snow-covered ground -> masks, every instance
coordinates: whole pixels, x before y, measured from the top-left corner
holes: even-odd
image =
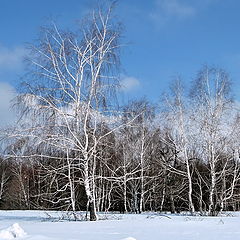
[[[147,214],[137,215],[133,214],[123,215],[108,215],[109,220],[102,220],[95,222],[80,222],[58,221],[54,218],[49,219],[49,215],[57,218],[62,215],[59,213],[49,212],[48,216],[44,211],[0,211],[0,239],[15,239],[38,240],[124,240],[196,240],[220,240],[224,239],[235,240],[240,239],[240,213],[231,214],[231,216],[213,217],[204,217],[174,216],[168,215],[164,216],[157,214]]]

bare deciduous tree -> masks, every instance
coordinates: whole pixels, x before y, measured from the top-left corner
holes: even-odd
[[[118,80],[116,76],[116,68],[119,58],[119,46],[120,31],[119,27],[112,18],[112,5],[106,9],[100,9],[93,11],[90,17],[84,22],[78,34],[60,31],[55,25],[50,29],[43,29],[43,36],[37,45],[31,47],[30,66],[32,70],[30,75],[31,79],[36,79],[36,82],[31,82],[26,85],[27,87],[23,94],[19,95],[17,99],[24,121],[29,117],[30,123],[24,123],[21,129],[14,134],[18,137],[29,136],[31,140],[43,145],[46,150],[50,148],[55,151],[64,156],[65,159],[63,168],[58,167],[54,169],[55,173],[66,169],[65,177],[69,180],[66,186],[70,188],[72,206],[72,210],[75,211],[75,200],[74,185],[80,182],[84,186],[87,199],[87,207],[90,212],[90,220],[97,220],[96,207],[96,190],[95,181],[96,163],[98,159],[97,149],[101,140],[112,132],[117,125],[114,115],[115,110],[114,105],[113,93],[118,84]],[[111,130],[102,134],[100,130],[103,123],[112,125]],[[80,171],[79,179],[72,179],[75,169]],[[51,154],[45,157],[51,159]],[[42,158],[41,154],[37,154]]]

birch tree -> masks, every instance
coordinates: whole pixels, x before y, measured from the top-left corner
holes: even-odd
[[[71,200],[74,201],[74,185],[77,182],[71,177],[75,168],[80,172],[79,179],[77,179],[78,184],[83,184],[87,200],[87,208],[90,212],[90,220],[97,220],[96,207],[96,190],[95,181],[96,161],[98,161],[98,156],[97,152],[98,146],[102,139],[111,133],[117,124],[113,116],[115,112],[113,93],[118,85],[117,70],[116,68],[119,63],[119,48],[120,30],[119,26],[112,17],[113,6],[106,8],[100,8],[90,14],[85,20],[77,33],[62,31],[54,24],[52,28],[43,29],[42,36],[36,45],[31,46],[31,54],[29,60],[31,70],[29,74],[31,81],[26,82],[24,92],[17,97],[18,107],[22,115],[22,119],[31,118],[31,124],[25,123],[23,127],[14,133],[15,137],[30,136],[32,140],[39,144],[44,144],[46,148],[50,147],[60,152],[64,153],[66,166],[68,170],[68,185],[71,189]],[[98,130],[103,123],[112,124],[113,128],[103,134],[99,134]],[[37,157],[45,157],[38,153]],[[73,211],[75,204],[72,203]]]
[[[168,147],[176,149],[176,156],[180,162],[181,160],[185,166],[185,170],[178,170],[172,166],[168,165],[171,169],[170,170],[176,173],[186,177],[188,184],[188,201],[189,209],[192,214],[195,212],[195,209],[193,201],[193,190],[192,175],[191,162],[192,156],[191,141],[192,143],[191,135],[193,132],[190,121],[191,108],[188,107],[186,101],[184,98],[183,86],[179,78],[173,83],[172,90],[172,94],[173,94],[172,98],[166,96],[166,118],[165,120],[169,130],[170,130],[169,139],[171,141],[166,141],[171,145]]]
[[[232,100],[230,94],[230,81],[228,75],[223,70],[214,68],[205,67],[199,74],[193,86],[192,95],[195,106],[195,120],[198,125],[197,128],[198,132],[198,138],[200,137],[201,141],[198,140],[202,150],[202,157],[208,163],[210,170],[209,200],[208,215],[216,215],[216,190],[218,181],[222,176],[217,169],[218,164],[221,160],[221,156],[227,148],[227,140],[229,137],[230,132],[228,132],[227,119],[231,109]]]

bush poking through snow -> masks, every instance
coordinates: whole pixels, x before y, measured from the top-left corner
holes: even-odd
[[[7,228],[0,231],[0,239],[12,239],[26,236],[26,234],[22,228],[20,227],[18,223],[16,223],[11,226]]]

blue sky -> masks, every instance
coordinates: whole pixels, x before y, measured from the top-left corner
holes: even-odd
[[[239,101],[240,81],[240,30],[239,26],[240,20],[240,0],[119,0],[116,13],[125,27],[123,41],[128,44],[122,51],[122,77],[126,87],[124,91],[126,98],[138,98],[144,95],[152,101],[156,102],[163,91],[167,89],[170,81],[177,75],[181,75],[187,86],[202,66],[206,64],[222,67],[228,71],[234,83],[234,93]],[[69,28],[92,8],[96,2],[95,0],[34,0],[1,0],[0,11],[0,27],[1,31],[0,40],[0,121],[8,121],[10,115],[6,111],[10,97],[14,95],[15,89],[24,71],[22,59],[25,53],[24,45],[37,39],[40,26],[48,23],[49,19],[55,19],[60,27]]]

